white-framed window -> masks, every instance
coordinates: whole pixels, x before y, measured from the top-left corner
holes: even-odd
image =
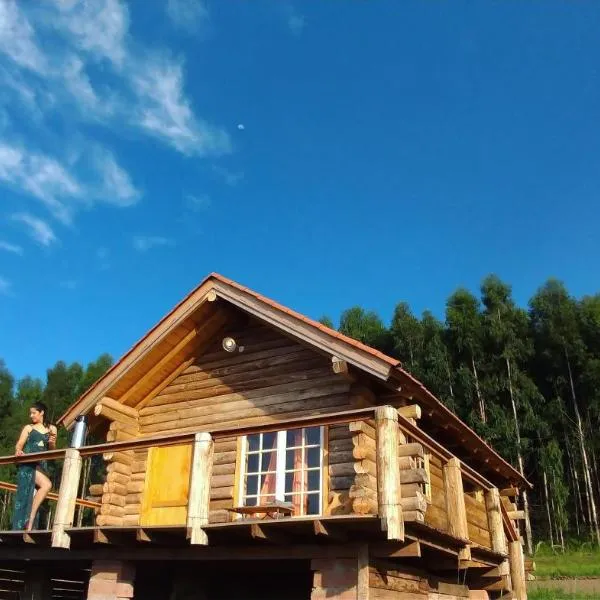
[[[308,427],[284,431],[262,433],[245,436],[242,440],[242,449],[240,475],[240,504],[247,506],[261,506],[278,501],[291,503],[294,509],[294,516],[317,515],[321,513],[323,486],[323,451],[324,427]]]

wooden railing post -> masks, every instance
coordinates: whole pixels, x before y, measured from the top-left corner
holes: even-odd
[[[210,434],[202,432],[196,434],[193,446],[192,463],[190,477],[190,486],[187,521],[188,535],[191,544],[208,545],[208,538],[203,528],[209,521],[210,490],[214,448],[214,444]]]
[[[443,468],[443,475],[448,517],[448,533],[454,536],[465,540],[469,540],[468,526],[460,461],[454,457],[447,461]],[[469,560],[471,557],[470,546],[466,545],[459,554],[459,559]]]
[[[404,541],[404,524],[401,503],[400,467],[398,455],[398,447],[400,434],[397,410],[391,406],[381,406],[376,408],[375,413],[377,432],[377,447],[376,445],[378,499],[379,511],[383,527],[386,531],[388,540]]]
[[[513,597],[517,600],[527,600],[527,594],[524,561],[523,550],[521,542],[519,539],[509,542],[509,554],[510,572],[512,585]]]
[[[52,531],[52,547],[65,548],[70,548],[70,537],[65,531],[66,528],[72,527],[75,511],[79,483],[82,466],[82,459],[79,450],[72,448],[66,449],[56,509]]]
[[[499,491],[497,488],[491,488],[485,492],[485,501],[491,544],[491,549],[496,552],[506,555],[508,554],[508,548],[506,536],[504,530],[504,526],[502,517],[501,502]],[[508,562],[505,560],[500,566],[501,575],[509,575],[509,571]]]

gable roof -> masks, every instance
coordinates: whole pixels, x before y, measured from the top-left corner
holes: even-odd
[[[213,273],[207,277],[165,316],[71,406],[58,421],[68,427],[73,423],[77,415],[89,412],[100,399],[123,378],[152,353],[157,351],[168,335],[172,334],[177,327],[182,327],[205,303],[220,299],[297,339],[321,351],[346,361],[358,369],[369,374],[393,390],[403,390],[420,400],[429,415],[457,433],[463,445],[468,444],[474,453],[480,452],[491,469],[513,484],[530,485],[515,468],[502,458],[482,439],[441,402],[420,382],[402,367],[400,361],[309,318],[221,275]],[[195,331],[188,326],[178,338],[182,344]],[[155,360],[150,369],[155,369],[162,364]]]

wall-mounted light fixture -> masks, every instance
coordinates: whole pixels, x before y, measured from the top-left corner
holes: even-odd
[[[237,344],[234,338],[228,336],[228,337],[223,338],[222,345],[223,349],[228,352],[234,352],[237,348]]]

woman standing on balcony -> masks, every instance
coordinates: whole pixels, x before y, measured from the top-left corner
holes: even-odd
[[[46,460],[35,463],[25,463],[17,466],[17,486],[12,526],[13,530],[25,530],[29,531],[38,527],[38,511],[41,504],[51,489],[52,485],[46,473],[47,467]],[[24,427],[16,444],[15,451],[17,456],[54,449],[56,444],[56,426],[46,424],[47,407],[39,401],[30,408],[30,415],[31,424]]]

